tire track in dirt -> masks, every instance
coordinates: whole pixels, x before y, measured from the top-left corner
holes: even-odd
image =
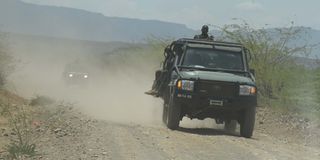
[[[136,160],[144,159],[148,159],[165,160],[170,158],[160,149],[156,147],[156,144],[151,141],[148,140],[150,140],[148,136],[142,132],[140,132],[136,129],[140,127],[138,126],[129,126],[121,125],[115,126],[115,124],[112,128],[112,132],[110,138],[113,138],[116,145],[114,149],[116,149],[120,154],[116,156],[120,159],[138,159]]]
[[[254,160],[259,159],[265,160],[278,159],[319,159],[319,153],[316,149],[310,148],[295,144],[288,144],[282,143],[271,137],[262,137],[259,132],[253,139],[248,139],[227,134],[220,130],[208,129],[191,129],[192,132],[198,132],[196,133],[190,133],[190,130],[183,129],[179,131],[171,131],[164,128],[143,128],[142,131],[147,129],[152,138],[153,142],[158,144],[172,159],[234,159]]]
[[[155,135],[154,139],[163,149],[165,151],[175,159],[185,159],[189,160],[194,159],[248,159],[248,157],[254,157],[253,159],[257,158],[253,155],[248,155],[241,147],[232,145],[228,142],[224,141],[225,136],[215,135],[202,135],[192,134],[181,131],[172,131],[165,129],[160,129],[160,128],[150,132]],[[215,130],[213,134],[217,134]],[[231,152],[230,148],[233,148]],[[165,138],[162,137],[165,136]]]

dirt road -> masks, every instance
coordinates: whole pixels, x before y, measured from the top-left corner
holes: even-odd
[[[221,126],[216,126],[208,124],[201,124],[189,125],[196,122],[183,122],[181,128],[177,131],[170,131],[157,120],[161,118],[161,103],[150,98],[146,98],[143,94],[135,94],[145,92],[146,87],[140,87],[138,79],[134,85],[131,81],[121,78],[124,82],[118,82],[118,84],[113,86],[106,86],[98,89],[86,90],[68,88],[61,91],[61,97],[65,97],[65,93],[73,101],[77,101],[84,107],[76,107],[84,113],[74,111],[64,119],[64,125],[54,128],[49,134],[45,134],[37,143],[37,150],[41,155],[34,159],[63,160],[149,160],[169,160],[173,159],[182,160],[202,160],[213,159],[218,160],[222,159],[235,160],[289,160],[293,159],[300,160],[316,160],[320,159],[319,139],[307,138],[302,137],[294,130],[287,129],[289,122],[284,121],[278,125],[268,120],[273,120],[273,117],[263,117],[259,113],[254,135],[252,139],[246,139],[238,136],[238,134],[229,134],[223,131]],[[319,134],[319,125],[318,130],[310,132],[312,135]],[[55,88],[52,88],[49,93],[54,93]],[[129,89],[136,92],[125,92]],[[88,115],[92,118],[87,118],[83,115]],[[127,97],[125,101],[120,97]],[[299,126],[300,120],[298,120],[297,126]],[[308,141],[308,144],[303,142]]]
[[[257,130],[252,139],[239,138],[237,133],[233,134],[229,134],[220,129],[221,125],[214,128],[201,129],[181,127],[178,131],[173,131],[166,129],[163,125],[151,126],[144,126],[132,124],[127,125],[89,119],[81,117],[80,114],[76,114],[66,121],[68,127],[63,127],[55,131],[49,136],[42,139],[39,148],[39,152],[43,154],[41,159],[64,159],[68,160],[91,159],[96,160],[113,159],[117,160],[138,159],[152,159],[156,160],[179,159],[188,160],[201,159],[205,160],[210,159],[258,160],[270,160],[295,159],[299,160],[320,159],[320,152],[319,148],[312,147],[286,141],[261,132]]]

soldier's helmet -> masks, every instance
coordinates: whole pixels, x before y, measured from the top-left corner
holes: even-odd
[[[208,33],[209,29],[209,27],[207,25],[203,25],[201,31],[204,33]]]

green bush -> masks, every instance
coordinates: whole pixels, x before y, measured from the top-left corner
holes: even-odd
[[[36,151],[35,148],[36,148],[35,144],[30,144],[24,143],[26,144],[19,144],[13,143],[11,144],[6,146],[5,150],[9,153],[8,158],[11,159],[18,159],[24,156],[32,157],[36,155]]]
[[[320,69],[311,69],[297,64],[296,57],[307,57],[311,50],[315,45],[306,43],[294,44],[295,39],[296,40],[301,43],[301,36],[306,36],[301,27],[295,27],[292,22],[290,27],[275,29],[254,29],[247,23],[244,20],[243,23],[239,25],[227,25],[221,28],[223,33],[221,39],[231,41],[242,43],[251,51],[251,58],[250,65],[256,72],[256,80],[259,92],[259,96],[258,97],[260,106],[269,106],[275,109],[284,111],[285,112],[293,112],[309,118],[320,118],[320,107],[319,102],[320,96]]]
[[[119,72],[130,71],[134,70],[140,73],[145,73],[149,74],[154,72],[157,69],[159,69],[164,58],[163,55],[163,50],[170,42],[163,40],[152,39],[154,40],[148,40],[148,44],[140,44],[129,46],[124,48],[120,48],[110,53],[106,53],[95,62],[95,65],[99,64],[98,65],[105,70],[115,72],[113,73]]]
[[[13,105],[11,104],[0,104],[0,110],[3,117],[7,118],[11,129],[12,129],[12,137],[10,137],[10,141],[11,143],[7,145],[3,148],[7,153],[7,158],[10,159],[20,159],[22,155],[23,156],[33,157],[36,153],[35,148],[35,144],[31,142],[33,141],[31,139],[33,130],[32,129],[31,125],[32,121],[31,114],[30,115],[24,106]]]
[[[289,89],[290,84],[297,79],[295,70],[298,70],[299,66],[297,66],[294,60],[294,56],[305,56],[308,54],[310,47],[306,44],[301,44],[298,46],[292,45],[292,41],[300,37],[302,31],[301,28],[292,26],[285,28],[277,29],[273,30],[263,29],[255,29],[245,22],[240,25],[227,25],[222,28],[223,33],[222,37],[226,40],[230,40],[236,42],[244,44],[251,52],[251,59],[250,63],[251,67],[255,69],[256,73],[256,77],[257,83],[259,90],[260,95],[267,98],[275,99],[279,98],[283,93],[287,92],[286,89]]]

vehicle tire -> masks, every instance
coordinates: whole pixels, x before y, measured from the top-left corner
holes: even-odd
[[[167,115],[168,109],[168,105],[169,104],[165,103],[164,102],[163,107],[162,120],[165,125],[167,122]]]
[[[179,126],[180,120],[181,109],[181,105],[180,104],[176,102],[175,98],[172,96],[170,96],[170,98],[167,109],[167,119],[166,124],[168,128],[172,130],[176,130]]]
[[[163,98],[164,102],[163,107],[162,120],[164,124],[167,124],[167,119],[168,107],[169,103],[168,105],[170,98],[170,93],[169,88],[166,88],[165,93],[164,91],[165,95],[164,93]]]
[[[242,119],[240,125],[240,135],[243,137],[247,138],[251,138],[253,134],[254,127],[255,121],[256,107],[251,107],[244,110],[244,111],[242,115]]]
[[[235,132],[237,125],[237,121],[235,120],[228,120],[230,121],[225,121],[224,128],[227,132]]]

